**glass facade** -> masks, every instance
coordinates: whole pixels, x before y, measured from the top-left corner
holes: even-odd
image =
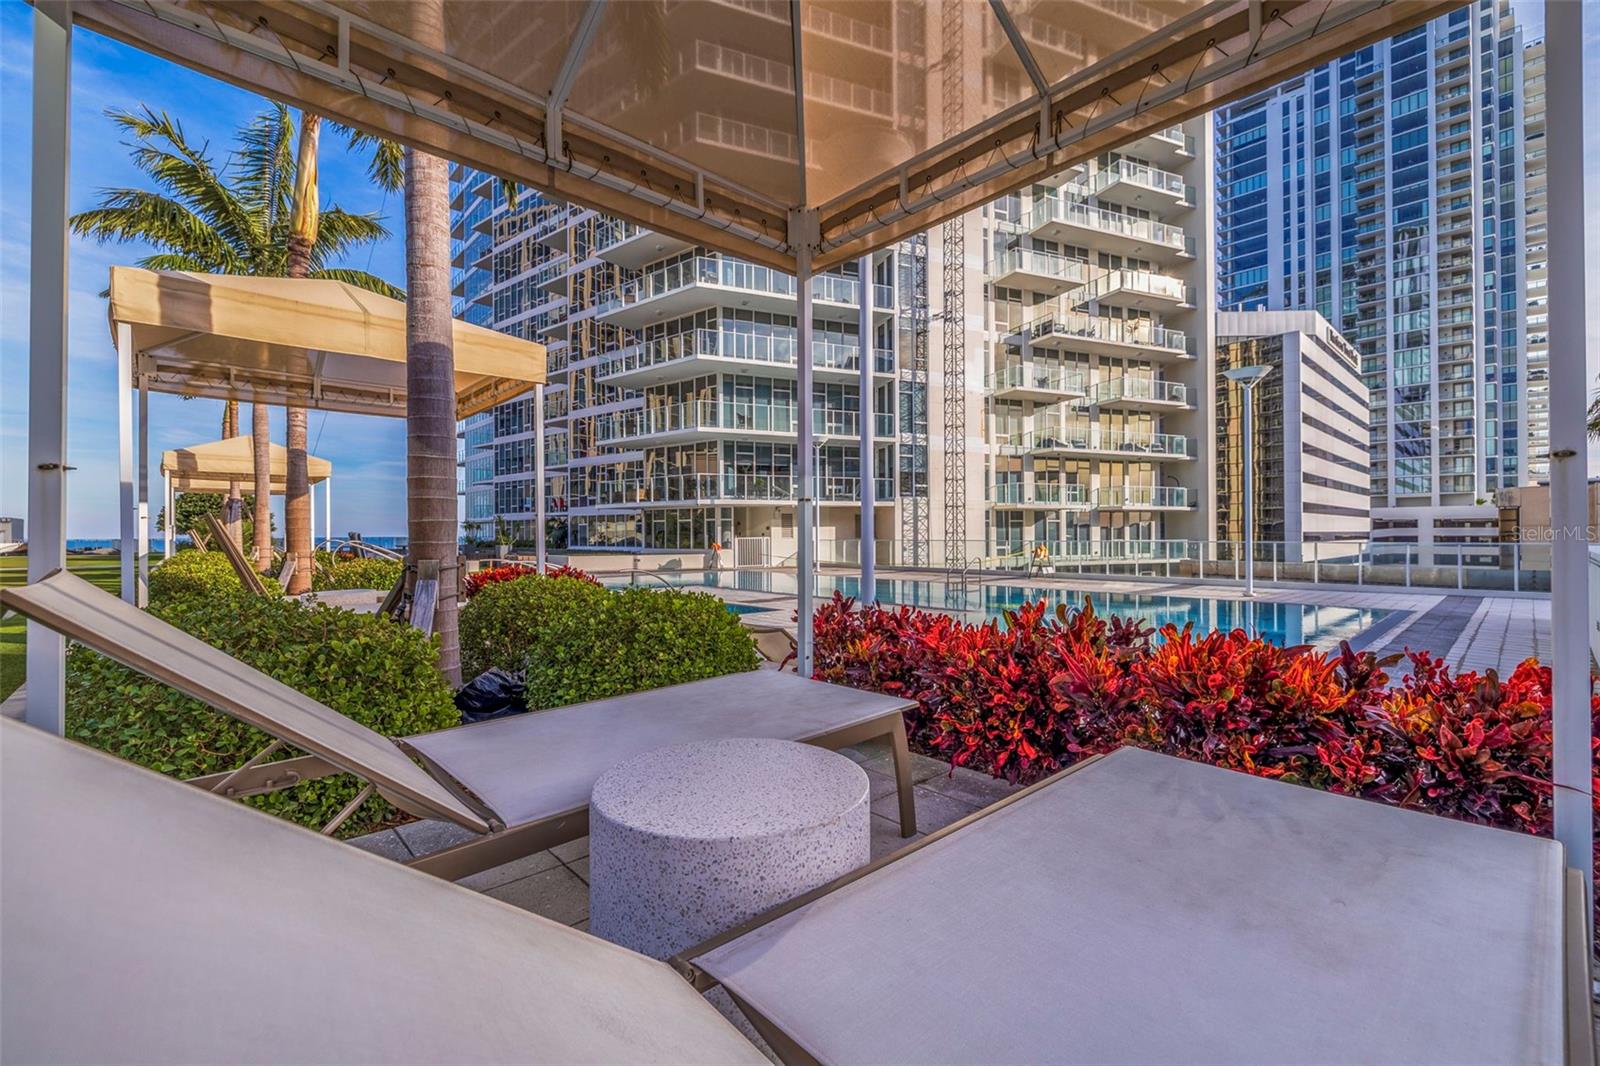
[[[1317,310],[1357,347],[1369,395],[1373,506],[1379,508],[1465,506],[1529,479],[1529,438],[1524,406],[1528,367],[1523,318],[1526,303],[1523,225],[1523,87],[1521,34],[1506,0],[1479,0],[1415,30],[1365,48],[1217,112],[1218,306],[1225,310]]]

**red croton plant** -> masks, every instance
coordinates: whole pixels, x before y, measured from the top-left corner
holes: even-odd
[[[837,594],[815,614],[815,677],[916,699],[907,724],[914,748],[1022,784],[1040,779],[1085,756],[1128,745],[1461,819],[1543,835],[1551,833],[1551,670],[1530,658],[1505,678],[1451,670],[1425,652],[1409,652],[1411,673],[1391,686],[1387,670],[1405,657],[1353,651],[1346,642],[1335,655],[1303,647],[1281,648],[1242,631],[1202,633],[1168,625],[1158,633],[1136,622],[1098,617],[1087,599],[1081,611],[1032,605],[1007,614],[1005,622],[962,623],[945,615],[906,607],[862,606]]]
[[[464,582],[464,594],[468,599],[490,584],[513,580],[537,572],[535,567],[521,564],[506,564],[496,567],[483,569],[467,575]],[[546,567],[545,575],[552,578],[563,577],[572,578],[599,585],[599,581],[583,570],[565,564],[552,568]]]

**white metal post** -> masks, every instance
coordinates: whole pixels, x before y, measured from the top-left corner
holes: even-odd
[[[28,580],[34,583],[65,564],[65,475],[67,470],[68,192],[70,147],[71,19],[66,3],[38,0],[34,6],[28,422]],[[32,621],[27,623],[25,721],[58,734],[64,731],[65,679],[65,642],[61,636]]]
[[[164,476],[164,483],[165,505],[163,509],[163,560],[171,557],[175,549],[174,541],[175,513],[175,495],[174,483],[171,477]]]
[[[141,374],[138,379],[138,430],[139,434],[137,460],[138,473],[136,527],[137,572],[136,577],[136,606],[143,607],[147,605],[149,557],[149,470],[148,381]]]
[[[860,490],[860,599],[863,604],[875,602],[875,467],[874,438],[875,434],[872,293],[871,277],[872,257],[868,255],[861,257],[858,264],[860,282],[859,327],[861,352],[860,361]]]
[[[544,384],[535,384],[534,389],[534,452],[536,569],[542,574],[546,568],[546,526],[544,416]]]
[[[1583,5],[1565,0],[1545,0],[1549,202],[1560,224],[1549,228],[1549,267],[1551,558],[1553,658],[1553,725],[1554,833],[1566,849],[1567,863],[1583,871],[1593,899],[1593,850],[1589,635],[1591,623],[1587,595],[1587,450],[1585,409],[1589,383],[1586,361],[1584,146],[1587,139],[1583,102]],[[1593,908],[1585,906],[1583,911],[1593,936]]]
[[[134,478],[134,408],[132,328],[130,323],[118,323],[116,329],[117,373],[118,451],[120,530],[119,560],[121,597],[128,603],[137,604],[137,523],[138,517]]]
[[[332,518],[331,495],[331,473],[324,481],[324,515],[325,547],[331,546],[333,542],[332,531],[333,527]]]
[[[315,552],[316,510],[315,497],[315,485],[308,485],[306,495],[308,503],[308,525],[311,532],[312,548]]]
[[[1255,597],[1254,577],[1253,480],[1252,398],[1253,383],[1246,381],[1243,385],[1243,505],[1245,586],[1245,597]]]
[[[798,335],[797,379],[798,409],[797,473],[798,477],[796,574],[797,578],[797,671],[801,677],[811,677],[813,670],[812,602],[814,582],[813,563],[815,546],[812,541],[813,500],[813,431],[812,400],[813,382],[811,264],[811,249],[808,241],[802,240],[797,250]]]

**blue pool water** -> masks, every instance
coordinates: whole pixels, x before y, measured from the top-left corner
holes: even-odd
[[[879,578],[875,583],[876,600],[884,605],[909,605],[946,612],[965,618],[999,619],[1008,610],[1039,600],[1076,607],[1090,598],[1096,611],[1104,615],[1144,619],[1151,626],[1194,624],[1198,631],[1244,629],[1283,646],[1309,644],[1325,649],[1336,647],[1340,640],[1356,638],[1396,612],[1384,609],[1216,599],[1198,596],[1109,592],[1089,587],[1075,588],[990,582],[964,589],[931,579]],[[727,571],[719,573],[666,574],[652,575],[651,582],[663,580],[687,587],[721,588],[794,595],[797,583],[793,574],[765,571]],[[826,573],[818,578],[818,595],[825,598],[836,592],[861,600],[859,577]]]

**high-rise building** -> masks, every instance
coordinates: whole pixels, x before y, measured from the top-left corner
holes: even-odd
[[[1523,52],[1524,164],[1524,215],[1526,318],[1524,322],[1527,366],[1523,410],[1527,428],[1526,482],[1538,483],[1549,480],[1549,406],[1548,293],[1547,281],[1548,249],[1545,72],[1545,47],[1542,39],[1528,44]]]
[[[1367,47],[1217,113],[1218,308],[1319,311],[1359,349],[1370,402],[1370,453],[1375,538],[1423,544],[1493,539],[1493,492],[1529,479],[1531,443],[1525,408],[1531,366],[1524,328],[1523,48],[1508,0],[1478,0],[1428,24]]]
[[[1207,117],[1164,130],[1102,155],[966,216],[969,257],[971,306],[984,312],[967,318],[973,392],[968,437],[981,441],[982,495],[976,477],[968,477],[969,536],[982,528],[986,555],[1135,557],[1173,551],[1164,541],[1209,539],[1214,508],[1213,467],[1206,457],[1213,418],[1212,267],[1209,179],[1212,141]]]
[[[458,168],[455,236],[458,294],[466,317],[545,343],[549,351],[543,427],[550,542],[554,547],[698,551],[748,538],[766,541],[763,551],[778,561],[792,555],[796,538],[797,294],[793,276],[723,255],[587,210],[528,193],[512,204],[494,179]],[[906,310],[920,299],[909,263],[923,252],[909,242],[875,254],[864,280],[855,261],[814,278],[812,361],[818,531],[823,541],[854,541],[859,535],[861,419],[871,424],[879,527],[893,536],[898,463],[900,351]],[[534,401],[532,392],[463,424],[463,488],[467,533],[534,542]],[[862,282],[868,287],[872,386],[864,406],[860,386]]]
[[[1218,312],[1217,321],[1216,433],[1212,452],[1217,468],[1217,541],[1239,543],[1245,539],[1243,481],[1242,388],[1222,375],[1235,367],[1264,365],[1273,369],[1253,390],[1252,443],[1254,535],[1260,543],[1280,542],[1287,547],[1270,549],[1286,561],[1301,561],[1305,543],[1330,541],[1361,542],[1370,537],[1370,477],[1367,453],[1368,403],[1355,349],[1319,314],[1311,311]]]

